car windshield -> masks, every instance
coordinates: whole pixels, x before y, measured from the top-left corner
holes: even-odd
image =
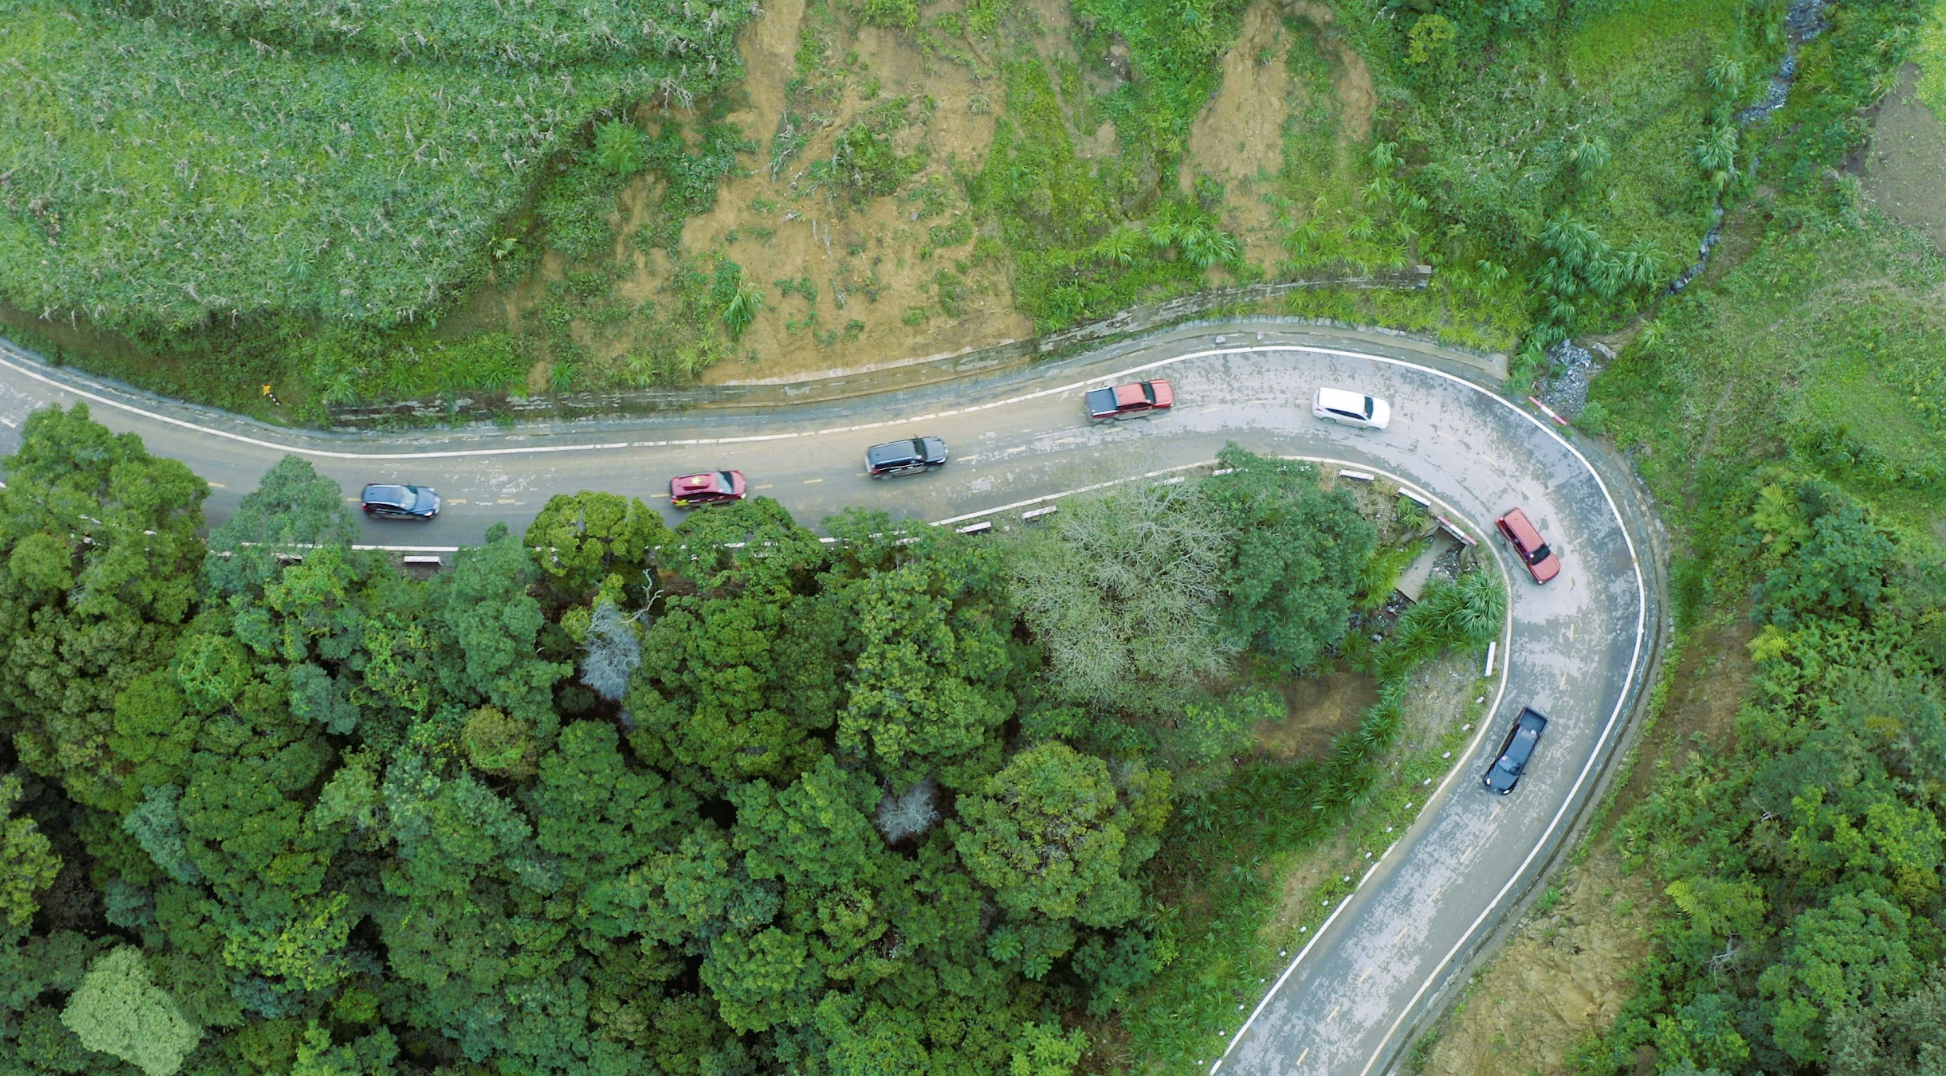
[[[718,488],[723,492],[730,492],[734,490],[735,484],[732,473],[728,471],[717,472],[719,483]]]
[[[1547,544],[1543,543],[1537,546],[1527,554],[1527,564],[1539,564],[1550,556],[1551,552]]]
[[[1369,419],[1373,416],[1375,410],[1374,401],[1372,397],[1367,396],[1363,398],[1363,410],[1362,417]]]

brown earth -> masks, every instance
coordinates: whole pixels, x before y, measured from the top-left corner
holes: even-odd
[[[1471,1076],[1499,1072],[1537,1073],[1552,1076],[1570,1072],[1570,1051],[1588,1032],[1609,1026],[1630,993],[1633,970],[1650,952],[1649,934],[1654,887],[1642,873],[1623,875],[1619,857],[1605,842],[1583,862],[1572,867],[1558,882],[1559,902],[1530,916],[1513,940],[1469,986],[1419,1072],[1431,1076]]]
[[[1327,754],[1333,738],[1341,732],[1355,728],[1362,713],[1378,700],[1376,685],[1368,676],[1340,669],[1320,678],[1310,678],[1283,683],[1281,690],[1287,708],[1283,720],[1260,722],[1253,731],[1258,748],[1264,756],[1282,761],[1298,760]]]
[[[1363,870],[1367,864],[1352,835],[1342,832],[1305,853],[1279,863],[1275,880],[1283,896],[1279,908],[1265,922],[1259,933],[1266,939],[1288,938],[1314,911],[1311,900],[1316,889],[1334,877]],[[1449,655],[1423,664],[1414,675],[1402,725],[1399,752],[1418,750],[1420,740],[1432,730],[1449,727],[1463,718],[1472,699],[1478,670],[1469,656]],[[1354,674],[1341,673],[1305,684],[1319,684],[1321,697],[1339,700],[1322,710],[1344,714],[1352,697],[1363,699],[1362,706],[1350,712],[1330,734],[1355,726],[1358,717],[1377,697],[1371,682]],[[1320,754],[1328,747],[1329,735],[1311,754]],[[1310,722],[1315,728],[1329,727],[1328,719]],[[1259,747],[1270,753],[1260,730]],[[1272,879],[1271,866],[1266,864],[1264,877]]]
[[[1649,953],[1653,904],[1661,898],[1647,872],[1626,875],[1606,829],[1592,840],[1588,857],[1558,877],[1559,902],[1549,909],[1544,901],[1474,981],[1442,1023],[1421,1072],[1430,1076],[1466,1076],[1503,1070],[1508,1055],[1521,1058],[1519,1071],[1564,1076],[1573,1071],[1569,1055],[1579,1040],[1608,1028],[1628,995],[1634,970]],[[1735,717],[1749,691],[1754,668],[1746,647],[1755,632],[1744,617],[1699,627],[1677,655],[1664,710],[1638,746],[1629,781],[1611,793],[1605,818],[1609,828],[1650,792],[1660,760],[1679,769],[1690,758],[1692,738],[1698,734],[1720,750],[1733,746]]]
[[[1177,180],[1184,193],[1190,192],[1198,175],[1212,176],[1225,188],[1225,226],[1237,236],[1247,262],[1265,268],[1273,267],[1282,256],[1276,210],[1267,196],[1283,163],[1284,125],[1296,106],[1291,97],[1304,93],[1291,77],[1286,59],[1294,42],[1273,0],[1259,0],[1246,11],[1238,39],[1223,59],[1221,90],[1194,120]]]
[[[1296,0],[1290,7],[1296,16],[1310,22],[1316,27],[1319,44],[1329,52],[1334,62],[1333,85],[1343,111],[1341,119],[1341,138],[1348,142],[1362,142],[1370,137],[1377,101],[1375,88],[1369,68],[1361,55],[1345,41],[1335,26],[1335,12],[1327,5],[1316,0]]]
[[[1917,65],[1907,64],[1900,73],[1895,87],[1880,103],[1872,136],[1862,167],[1862,182],[1869,199],[1886,215],[1927,235],[1935,247],[1946,252],[1946,178],[1946,125],[1917,97],[1916,86],[1920,71]]]
[[[823,119],[799,154],[772,173],[768,142],[783,118],[789,82],[798,75],[796,58],[804,0],[777,0],[743,34],[749,106],[731,117],[763,148],[740,163],[747,171],[723,184],[713,210],[686,222],[682,245],[691,251],[722,250],[764,288],[766,304],[740,341],[768,378],[791,378],[985,346],[1028,335],[1032,325],[1012,309],[1006,266],[994,262],[955,268],[971,254],[972,237],[934,249],[928,235],[970,211],[950,169],[978,168],[992,143],[997,84],[943,58],[926,58],[903,33],[870,26],[833,25],[826,55],[846,58],[835,72],[839,95],[815,109]],[[838,134],[870,107],[900,96],[937,103],[893,140],[900,153],[926,152],[929,164],[892,195],[869,198],[855,205],[806,181],[809,163],[830,157]],[[642,258],[617,288],[627,295],[652,293],[663,285],[668,266],[659,259]],[[937,277],[952,272],[967,292],[962,316],[950,319],[939,310]],[[748,379],[757,371],[733,362],[706,371],[704,381],[719,383]],[[816,301],[781,295],[774,282],[807,278],[819,289]],[[932,207],[912,194],[928,186],[935,192]]]
[[[738,38],[745,71],[727,117],[756,148],[740,157],[710,210],[684,221],[680,244],[692,267],[721,255],[738,264],[762,292],[763,304],[728,358],[701,372],[704,383],[774,382],[886,367],[1027,338],[1034,326],[1014,308],[1008,260],[975,256],[971,209],[958,175],[980,168],[991,147],[1004,89],[997,76],[1001,50],[1029,49],[1049,71],[1076,154],[1086,160],[1119,154],[1119,134],[1094,102],[1129,76],[1126,56],[1078,57],[1068,0],[1021,0],[1004,43],[936,33],[930,21],[916,33],[861,24],[856,6],[832,0],[771,0]],[[1237,236],[1249,264],[1272,270],[1282,257],[1273,181],[1284,165],[1286,121],[1308,101],[1288,62],[1294,48],[1320,50],[1330,61],[1341,151],[1369,137],[1376,100],[1366,64],[1333,27],[1333,11],[1315,0],[1280,8],[1281,0],[1255,0],[1223,65],[1222,89],[1192,124],[1181,183],[1205,172],[1225,183],[1224,224]],[[655,325],[636,311],[667,301],[674,270],[668,254],[638,241],[660,214],[660,180],[646,173],[626,186],[616,202],[613,291],[572,328],[594,365],[615,370],[650,348]],[[906,104],[888,131],[897,153],[923,156],[925,164],[892,194],[863,198],[820,183],[813,167],[830,159],[846,128],[902,99]],[[482,288],[442,326],[442,335],[539,328],[541,302],[573,266],[549,250],[528,275]],[[643,105],[636,117],[648,129],[675,120],[694,138],[699,118],[688,111]],[[772,143],[787,122],[804,135],[800,149],[774,160]],[[546,391],[550,373],[543,361],[528,372],[529,391]],[[947,0],[926,8],[928,21],[958,6]]]

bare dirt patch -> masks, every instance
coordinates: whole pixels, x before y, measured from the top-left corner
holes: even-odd
[[[1332,878],[1365,869],[1364,849],[1342,827],[1339,833],[1305,853],[1262,869],[1265,879],[1275,879],[1282,896],[1279,907],[1260,930],[1265,939],[1287,938],[1313,912],[1312,893]],[[1461,721],[1471,700],[1477,670],[1468,656],[1450,654],[1423,664],[1413,675],[1395,755],[1418,751],[1427,736]],[[1316,682],[1325,698],[1336,694],[1341,712],[1348,695],[1361,691],[1364,702],[1337,731],[1356,726],[1357,717],[1377,698],[1372,682],[1354,674],[1339,673]],[[1260,728],[1259,744],[1269,754]]]
[[[1874,204],[1887,215],[1926,234],[1936,248],[1946,252],[1946,126],[1918,96],[1919,67],[1910,63],[1901,72],[1893,90],[1881,101],[1873,133],[1862,167],[1863,186]]]
[[[1558,900],[1530,915],[1511,942],[1471,984],[1420,1070],[1426,1076],[1469,1076],[1510,1070],[1508,1058],[1518,1058],[1514,1071],[1566,1076],[1573,1044],[1589,1032],[1610,1025],[1629,994],[1634,969],[1649,953],[1650,906],[1656,895],[1646,876],[1622,874],[1619,857],[1603,845],[1558,882]]]
[[[1316,26],[1318,43],[1333,59],[1333,87],[1342,107],[1340,137],[1346,142],[1362,142],[1370,137],[1376,105],[1376,92],[1369,68],[1361,55],[1345,41],[1335,26],[1335,12],[1327,5],[1316,0],[1296,0],[1291,9],[1294,14]]]
[[[970,263],[973,234],[966,204],[951,169],[978,168],[992,142],[998,85],[940,57],[927,58],[901,33],[837,19],[827,27],[826,55],[843,61],[829,75],[840,88],[801,121],[813,126],[801,151],[773,172],[770,141],[784,117],[802,33],[803,0],[782,0],[743,33],[750,107],[733,117],[762,148],[739,163],[745,171],[722,185],[714,209],[687,222],[682,235],[685,250],[719,251],[740,264],[765,292],[765,305],[739,342],[747,361],[721,364],[704,373],[705,382],[802,376],[990,345],[1027,335],[1032,326],[1012,309],[1010,280],[998,262]],[[832,158],[838,137],[867,111],[902,96],[914,102],[920,118],[894,133],[893,145],[903,155],[923,154],[927,163],[892,194],[856,200],[816,184],[811,165]],[[668,265],[644,256],[618,288],[628,295],[649,295],[664,286]],[[796,285],[786,296],[777,282]]]
[[[1335,735],[1356,727],[1361,714],[1379,699],[1375,683],[1368,677],[1342,669],[1319,678],[1309,678],[1286,683],[1280,688],[1287,709],[1284,719],[1259,723],[1254,732],[1259,751],[1264,755],[1284,762],[1325,755]]]
[[[1239,37],[1223,59],[1221,90],[1194,120],[1177,182],[1186,194],[1200,173],[1224,184],[1226,225],[1239,239],[1246,261],[1268,269],[1281,257],[1275,210],[1264,197],[1282,166],[1285,122],[1293,111],[1292,94],[1297,91],[1285,60],[1294,42],[1273,0],[1259,0],[1246,11]]]

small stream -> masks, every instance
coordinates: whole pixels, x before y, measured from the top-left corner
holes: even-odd
[[[1747,127],[1762,120],[1784,105],[1797,72],[1797,60],[1801,44],[1816,37],[1828,26],[1824,13],[1829,0],[1795,0],[1786,12],[1787,50],[1777,70],[1772,76],[1762,99],[1735,114],[1739,127]],[[1706,269],[1711,252],[1719,241],[1725,209],[1720,193],[1712,210],[1713,223],[1701,241],[1695,261],[1681,272],[1664,293],[1672,295],[1681,291]],[[1753,155],[1749,167],[1754,172],[1757,162]]]
[[[1787,50],[1760,100],[1736,113],[1735,120],[1743,128],[1763,120],[1785,104],[1797,72],[1797,60],[1801,44],[1818,36],[1828,25],[1823,15],[1829,0],[1794,0],[1786,14]],[[1615,354],[1599,344],[1592,351],[1564,339],[1548,349],[1549,375],[1538,391],[1544,403],[1561,415],[1577,416],[1586,404],[1589,383]],[[1700,242],[1695,260],[1676,277],[1663,294],[1671,296],[1684,290],[1707,266],[1712,252],[1720,240],[1725,207],[1720,193],[1712,209],[1712,224]],[[1748,166],[1753,174],[1758,162],[1753,156]]]

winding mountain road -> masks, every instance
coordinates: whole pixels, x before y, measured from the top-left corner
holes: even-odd
[[[1467,524],[1508,577],[1512,596],[1503,682],[1490,715],[1414,824],[1373,867],[1241,1026],[1208,1029],[1214,1070],[1270,1076],[1371,1076],[1388,1071],[1443,996],[1511,920],[1596,793],[1645,684],[1662,623],[1651,514],[1619,464],[1578,451],[1544,422],[1496,395],[1477,360],[1401,338],[1257,321],[1163,332],[1074,359],[957,383],[776,412],[690,411],[655,417],[505,429],[492,427],[350,436],[288,431],[147,396],[47,366],[0,340],[0,456],[15,449],[19,424],[34,407],[87,401],[97,422],[141,435],[151,452],[180,459],[213,484],[206,515],[219,524],[283,452],[301,453],[350,492],[373,480],[437,486],[447,507],[433,523],[366,522],[370,544],[438,553],[479,541],[496,522],[521,530],[552,494],[587,489],[634,495],[665,507],[670,475],[713,468],[743,469],[756,493],[774,497],[807,523],[854,504],[938,522],[984,516],[1011,524],[1021,508],[1089,486],[1193,467],[1233,440],[1256,452],[1325,459],[1391,475],[1431,496],[1444,516]],[[1081,413],[1081,388],[1138,375],[1171,379],[1179,400],[1173,414],[1092,426]],[[1476,779],[1522,704],[1547,712],[1553,720],[1525,780],[1511,797],[1489,795]],[[954,455],[943,471],[880,483],[864,477],[861,457],[868,444],[921,433],[944,436]],[[1521,505],[1562,555],[1563,575],[1545,587],[1534,586],[1491,531],[1492,518]],[[1360,389],[1391,400],[1395,418],[1385,432],[1355,431],[1314,420],[1308,407],[1318,384]]]

